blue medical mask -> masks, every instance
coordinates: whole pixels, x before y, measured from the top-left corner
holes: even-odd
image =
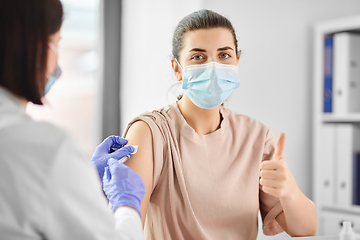
[[[49,76],[47,76],[48,80],[46,86],[45,85],[43,96],[45,96],[49,91],[52,86],[55,82],[60,76],[61,74],[61,70],[58,64],[53,74]],[[51,42],[48,43],[48,44],[50,48],[55,54],[57,57],[58,55],[58,54],[56,46]]]
[[[58,65],[54,73],[50,76],[48,76],[48,80],[44,90],[43,96],[45,96],[49,91],[52,86],[55,82],[60,76],[61,74],[61,70],[59,66]]]
[[[221,105],[232,93],[240,84],[240,80],[238,76],[238,68],[236,65],[222,64],[215,62],[210,62],[210,63],[198,65],[192,65],[184,67],[183,70],[184,74],[182,87],[187,95],[196,106],[205,109],[212,109]],[[181,65],[178,63],[181,68]]]

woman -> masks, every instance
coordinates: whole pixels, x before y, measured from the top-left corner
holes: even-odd
[[[93,156],[92,161],[98,169],[98,173],[80,150],[80,146],[62,131],[48,124],[33,121],[25,112],[26,105],[30,101],[36,104],[42,104],[41,98],[45,95],[60,73],[57,63],[57,46],[60,39],[60,28],[62,23],[63,9],[59,0],[13,0],[0,2],[0,166],[0,239],[143,239],[139,214],[141,201],[144,193],[143,180],[124,164],[118,164],[118,160],[134,151],[132,146],[122,147],[127,141],[119,137],[111,136],[98,146]],[[113,215],[103,195],[98,175],[103,182],[103,188],[112,205]],[[111,153],[113,147],[122,149]]]
[[[183,96],[175,103],[150,113],[146,113],[134,119],[128,126],[124,134],[130,143],[139,145],[139,151],[126,164],[143,177],[146,192],[142,202],[141,210],[143,224],[146,216],[145,234],[147,239],[257,239],[257,217],[260,209],[263,222],[263,230],[266,235],[272,235],[285,231],[292,236],[306,236],[315,234],[317,227],[315,206],[298,188],[288,169],[283,155],[285,135],[281,134],[277,142],[268,127],[257,121],[224,108],[222,104],[239,84],[237,70],[240,54],[234,29],[228,19],[212,11],[202,10],[187,16],[179,22],[174,32],[172,67],[177,80],[182,82]]]

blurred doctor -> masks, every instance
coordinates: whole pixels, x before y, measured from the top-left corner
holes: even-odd
[[[115,136],[110,136],[96,148],[91,164],[80,150],[79,145],[63,132],[51,125],[34,121],[24,112],[28,101],[42,105],[42,99],[61,72],[57,64],[57,45],[60,39],[60,28],[62,23],[63,9],[59,0],[12,0],[10,1],[0,1],[0,229],[1,239],[143,239],[142,226],[140,219],[140,204],[144,194],[144,184],[141,177],[126,166],[117,162],[121,158],[133,152],[133,146],[122,146],[128,144],[125,139]],[[112,206],[113,214],[103,194],[98,176],[103,182],[103,189]],[[121,148],[115,152],[110,149]]]

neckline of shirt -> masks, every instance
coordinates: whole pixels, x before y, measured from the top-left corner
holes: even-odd
[[[210,142],[215,141],[222,137],[224,134],[226,130],[228,123],[228,118],[226,109],[221,106],[220,109],[220,113],[222,116],[222,120],[220,124],[220,127],[216,130],[215,131],[205,135],[201,135],[197,134],[195,130],[189,125],[188,124],[179,110],[177,102],[175,102],[169,105],[171,109],[173,109],[176,116],[176,118],[180,123],[180,134],[195,142],[201,141]]]

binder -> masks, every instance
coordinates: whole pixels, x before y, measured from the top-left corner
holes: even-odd
[[[341,33],[337,33],[333,35],[333,97],[332,101],[334,114],[339,115],[344,115],[355,112],[360,112],[360,35],[358,34],[347,32],[343,32]]]
[[[325,38],[324,45],[325,45],[324,50],[324,112],[328,113],[333,111],[332,110],[332,97],[333,77],[333,36],[328,34]]]
[[[336,125],[336,148],[335,152],[336,162],[335,166],[336,171],[335,178],[335,202],[340,205],[344,205],[348,206],[353,204],[353,158],[354,152],[360,151],[360,129],[359,125],[355,124],[348,124],[340,123]]]
[[[360,36],[358,33],[357,35],[353,34],[349,36],[349,49],[350,55],[349,53],[350,58],[349,65],[349,105],[348,105],[350,114],[351,113],[355,112],[359,113],[360,111]]]
[[[360,205],[360,152],[355,152],[353,155],[353,190],[352,195],[353,193],[352,203],[355,205]]]
[[[335,173],[335,146],[336,142],[335,136],[336,124],[326,124],[321,128],[319,130],[319,134],[323,137],[318,141],[322,141],[318,145],[318,153],[321,154],[317,156],[319,163],[318,167],[321,168],[321,171],[318,171],[318,176],[317,187],[320,191],[318,194],[319,201],[325,204],[334,204],[335,194],[334,190],[335,188],[335,181],[334,177]]]

